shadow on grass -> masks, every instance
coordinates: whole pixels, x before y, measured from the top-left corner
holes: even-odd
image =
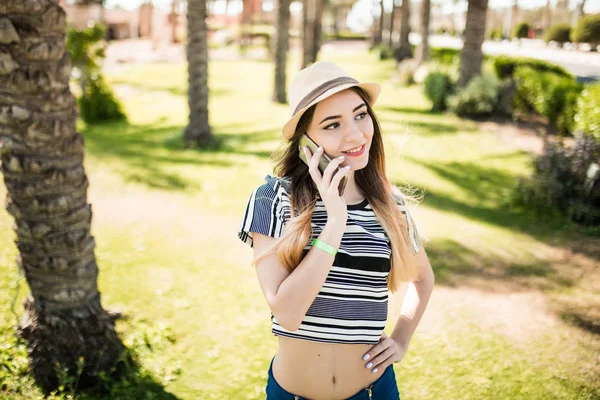
[[[210,166],[220,168],[230,168],[234,163],[230,158],[224,159],[223,155],[234,154],[266,158],[272,156],[270,151],[256,150],[256,145],[263,142],[277,140],[277,128],[239,133],[228,133],[227,130],[240,131],[236,125],[214,132],[214,144],[204,149],[185,149],[183,140],[184,126],[160,126],[161,120],[148,125],[133,125],[127,122],[116,122],[90,125],[82,132],[86,142],[86,151],[97,159],[104,162],[118,161],[126,165],[119,171],[127,181],[141,183],[153,188],[168,190],[182,190],[190,188],[196,188],[200,185],[199,181],[187,178],[177,173],[173,166],[181,165],[196,166]]]
[[[95,387],[87,389],[78,394],[77,398],[81,400],[125,399],[146,399],[169,400],[179,400],[179,398],[166,390],[163,384],[159,382],[153,377],[141,368],[132,360],[126,367],[122,366],[123,370],[114,372],[114,376],[105,379]]]

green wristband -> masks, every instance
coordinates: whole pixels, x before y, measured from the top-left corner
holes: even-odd
[[[336,248],[318,239],[314,239],[312,242],[312,245],[334,256],[335,256],[338,251]]]

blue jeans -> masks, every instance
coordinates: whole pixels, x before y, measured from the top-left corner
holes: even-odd
[[[348,398],[347,400],[400,400],[400,395],[398,389],[393,365],[389,365],[380,377],[367,388],[362,389],[357,393]],[[274,357],[272,358],[268,373],[268,377],[266,389],[266,400],[310,400],[290,393],[280,386],[274,377],[272,368]]]

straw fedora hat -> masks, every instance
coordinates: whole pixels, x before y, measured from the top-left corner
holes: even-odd
[[[361,83],[352,77],[345,71],[337,65],[331,62],[319,61],[304,69],[298,72],[291,84],[289,90],[289,99],[292,116],[285,124],[282,129],[282,134],[285,139],[290,139],[294,134],[298,122],[300,118],[306,110],[315,104],[336,93],[354,86],[357,86],[363,89],[368,93],[371,106],[376,102],[381,90],[381,85],[374,83]]]

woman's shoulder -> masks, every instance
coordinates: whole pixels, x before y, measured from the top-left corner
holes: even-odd
[[[264,182],[259,185],[255,190],[255,197],[259,198],[266,197],[273,199],[278,198],[289,198],[291,191],[291,179],[287,177],[279,177],[271,175],[266,175],[264,178]]]

